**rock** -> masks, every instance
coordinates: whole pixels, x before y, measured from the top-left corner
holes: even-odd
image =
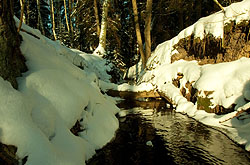
[[[11,145],[7,145],[0,143],[0,164],[10,164],[17,165],[19,164],[16,155],[17,148],[16,147]]]
[[[202,40],[200,38],[196,38],[192,35],[182,39],[173,47],[179,52],[171,56],[171,64],[175,61],[181,60],[181,59],[190,61],[191,60],[198,60],[200,65],[217,63],[226,62],[237,60],[242,57],[249,57],[250,47],[249,38],[250,30],[248,21],[244,21],[238,25],[234,22],[229,23],[223,28],[225,29],[224,40],[224,47],[222,47],[222,39],[213,37],[211,34],[207,34]]]

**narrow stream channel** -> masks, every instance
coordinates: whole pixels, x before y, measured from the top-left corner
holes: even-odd
[[[250,153],[245,151],[245,150],[233,142],[226,136],[222,133],[210,127],[204,125],[190,118],[165,107],[165,102],[159,101],[135,103],[125,101],[119,105],[128,115],[126,117],[120,118],[120,127],[115,138],[95,155],[92,159],[87,162],[88,165],[98,164],[103,165],[128,165],[139,164],[143,165],[148,164],[152,164],[156,165],[160,164],[245,164],[243,165],[250,164]],[[144,108],[133,108],[130,106],[139,106],[140,104]]]

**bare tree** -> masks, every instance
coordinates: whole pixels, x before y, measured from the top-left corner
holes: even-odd
[[[30,21],[29,23],[30,19],[30,0],[25,1],[27,2],[26,7],[26,14],[27,16],[26,20],[26,24],[29,25]]]
[[[73,32],[74,34],[74,29],[72,21],[72,0],[68,0],[69,4],[69,21],[70,29],[69,36],[71,43],[70,42],[71,46],[72,48],[74,44],[74,42],[73,44],[74,40],[74,36]]]
[[[132,0],[133,11],[134,15],[135,26],[136,32],[137,41],[139,48],[141,59],[142,59],[143,69],[146,67],[146,59],[143,48],[143,44],[142,41],[140,28],[139,21],[137,6],[137,4],[136,0]]]
[[[98,11],[97,0],[94,0],[94,7],[96,22],[97,30],[97,34],[99,37],[100,33],[100,25]]]
[[[42,20],[40,8],[41,8],[40,5],[40,0],[37,0],[37,4],[38,18],[38,25],[37,25],[39,30],[40,28],[41,30],[43,35],[45,35],[45,32]]]
[[[64,0],[64,6],[65,16],[66,24],[68,32],[70,32],[70,29],[68,20],[67,11],[67,7],[66,0]]]
[[[54,7],[53,0],[50,0],[50,9],[52,21],[52,28],[54,39],[57,40],[57,37],[55,29],[55,20],[54,11]]]
[[[19,25],[17,31],[18,33],[20,30],[22,25],[24,14],[24,1],[22,0],[20,0],[21,9],[20,20]]]
[[[74,31],[72,20],[72,15],[71,17],[72,11],[72,0],[68,0],[69,4],[69,20],[70,28],[72,30],[70,30],[72,34]]]
[[[108,11],[110,0],[104,0],[103,3],[102,14],[101,29],[99,39],[99,44],[95,51],[94,50],[94,54],[98,54],[103,55],[105,54],[106,42],[106,36],[108,20],[107,18],[108,16]]]
[[[146,9],[145,27],[144,33],[145,39],[145,65],[144,69],[146,67],[146,63],[151,54],[151,25],[152,9],[152,0],[147,0]]]

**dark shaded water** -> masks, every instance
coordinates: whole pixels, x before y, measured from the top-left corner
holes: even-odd
[[[98,153],[86,164],[113,164],[118,165],[143,164],[245,164],[250,164],[250,153],[245,151],[244,149],[237,145],[220,132],[210,127],[208,127],[188,117],[165,108],[162,103],[152,103],[155,110],[151,109],[145,110],[142,109],[126,110],[130,112],[126,117],[120,119],[120,128],[117,132],[116,138],[102,149],[96,152]],[[153,146],[146,145],[148,141],[152,142]]]

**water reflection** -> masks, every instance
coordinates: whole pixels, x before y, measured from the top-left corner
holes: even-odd
[[[164,144],[167,150],[170,151],[171,157],[173,157],[175,163],[180,164],[250,164],[250,154],[230,140],[225,135],[218,131],[210,127],[204,125],[188,117],[170,110],[166,110],[156,113],[152,118],[148,118],[147,122],[151,123],[156,130],[156,134],[162,137],[165,143]]]
[[[86,164],[127,164],[178,164],[250,164],[250,154],[227,138],[225,135],[214,129],[206,126],[186,116],[179,113],[176,113],[170,109],[166,109],[165,104],[158,100],[157,103],[150,102],[141,104],[144,108],[152,108],[147,110],[139,109],[127,109],[127,116],[121,120],[119,129],[117,132],[115,139],[101,150],[97,151],[97,155]],[[127,102],[119,105],[135,106],[140,105],[139,103],[131,103]],[[149,141],[153,142],[153,147],[145,145]]]

